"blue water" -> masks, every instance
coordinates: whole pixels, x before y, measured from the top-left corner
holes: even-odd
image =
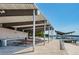
[[[79,37],[73,37],[71,38],[75,39],[79,41]]]
[[[79,35],[67,35],[67,37],[73,37],[71,38],[79,41]],[[56,35],[53,36],[55,39],[56,37]],[[51,37],[52,39],[52,35]]]

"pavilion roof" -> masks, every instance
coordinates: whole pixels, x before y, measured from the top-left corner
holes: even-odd
[[[37,9],[36,5],[35,7],[33,3],[0,3],[0,9],[9,9],[7,10],[12,9],[35,9],[33,8]]]

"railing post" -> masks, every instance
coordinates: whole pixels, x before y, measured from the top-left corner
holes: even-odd
[[[62,38],[60,40],[60,50],[64,50],[64,44],[63,35],[61,36]]]

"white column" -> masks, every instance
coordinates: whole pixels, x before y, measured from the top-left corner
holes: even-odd
[[[7,46],[7,40],[3,40],[3,46]]]
[[[72,33],[69,35],[71,36],[70,39],[72,39]]]
[[[54,35],[53,30],[52,28],[52,39],[54,39]]]
[[[48,43],[50,39],[50,25],[48,28]]]
[[[45,44],[45,36],[46,38],[45,34],[46,28],[46,23],[44,21],[44,46]]]
[[[35,51],[35,10],[33,10],[33,51]]]
[[[56,40],[58,38],[58,34],[56,32]]]

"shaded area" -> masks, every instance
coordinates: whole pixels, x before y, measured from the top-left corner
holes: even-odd
[[[7,42],[9,43],[8,46],[4,47],[0,47],[0,55],[10,55],[21,54],[33,52],[33,48],[31,47],[33,47],[32,43],[32,39],[28,39],[25,43],[25,40],[24,43],[22,39],[22,42],[17,42],[17,44],[13,43],[16,42],[16,41],[11,40]],[[37,39],[36,40],[36,45],[40,45],[38,44],[42,45],[42,44],[44,41],[45,40]],[[13,42],[12,43],[12,41],[13,41]],[[24,50],[26,51],[23,51]],[[22,52],[21,53],[21,51],[22,51]]]

